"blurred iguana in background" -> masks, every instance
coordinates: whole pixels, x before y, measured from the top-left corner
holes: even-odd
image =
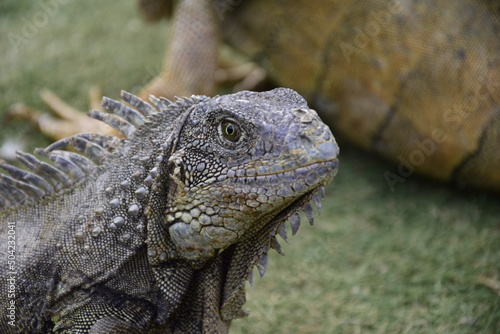
[[[225,41],[265,69],[269,78],[276,84],[296,89],[316,108],[322,117],[336,132],[362,148],[379,154],[395,162],[394,170],[383,173],[391,190],[415,172],[458,185],[500,190],[500,47],[498,32],[500,28],[499,2],[484,0],[387,0],[359,1],[321,0],[310,2],[296,0],[139,0],[139,6],[144,17],[151,22],[172,14],[172,25],[162,71],[141,93],[141,97],[201,94],[213,94],[216,86],[215,75],[221,41]]]

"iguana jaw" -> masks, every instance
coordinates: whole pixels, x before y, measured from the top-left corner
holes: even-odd
[[[292,230],[292,235],[295,235],[300,225],[299,211],[303,210],[311,225],[313,224],[313,218],[310,203],[313,199],[319,213],[321,209],[321,200],[324,196],[324,187],[337,175],[339,160],[336,158],[331,160],[313,164],[317,166],[324,166],[330,173],[330,178],[325,179],[325,181],[317,184],[314,188],[308,191],[300,197],[296,198],[291,202],[287,203],[270,215],[271,217],[267,219],[266,227],[272,237],[278,233],[286,240],[286,228],[284,224],[289,219]]]
[[[202,214],[198,217],[190,217],[182,221],[182,216],[169,227],[169,233],[179,253],[184,259],[192,261],[206,261],[230,245],[245,240],[251,235],[271,222],[275,231],[278,225],[303,208],[319,190],[332,180],[337,172],[338,160],[335,156],[333,159],[309,164],[291,171],[256,176],[252,178],[246,177],[237,177],[213,184],[206,192],[217,192],[219,196],[227,201],[231,205],[238,206],[238,210],[230,211],[220,210],[218,214],[226,216],[212,224],[209,216]],[[272,180],[281,180],[283,186],[272,196],[266,196],[262,185],[267,184]],[[248,194],[238,193],[234,191],[237,184],[257,188],[256,192]],[[292,174],[294,179],[305,180],[309,174],[310,184],[290,181]],[[292,232],[294,235],[298,227],[297,222],[292,223]],[[227,188],[221,185],[229,181],[233,184],[231,188]],[[308,213],[308,219],[313,219]],[[211,224],[204,224],[205,220]]]

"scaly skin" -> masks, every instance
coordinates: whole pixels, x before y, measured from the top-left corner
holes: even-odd
[[[121,131],[128,139],[97,135],[77,135],[58,142],[38,152],[49,156],[60,169],[52,169],[29,155],[20,154],[20,159],[32,167],[32,174],[27,174],[0,163],[13,176],[1,178],[0,244],[8,245],[9,236],[15,235],[15,252],[1,257],[1,308],[5,311],[12,300],[15,304],[15,313],[2,312],[0,324],[2,333],[108,333],[226,333],[232,319],[247,315],[241,308],[245,301],[244,283],[256,264],[262,273],[267,263],[266,253],[271,248],[280,249],[275,234],[285,235],[285,221],[290,220],[294,234],[299,224],[297,211],[303,209],[312,220],[310,201],[333,178],[338,170],[338,148],[330,131],[297,93],[286,88],[262,93],[245,92],[212,98],[195,96],[172,103],[152,98],[160,113],[131,95],[124,94],[123,99],[149,117],[107,98],[103,105],[121,117],[91,111],[91,117],[103,120]],[[59,149],[70,147],[91,159]],[[6,279],[15,278],[12,292]]]

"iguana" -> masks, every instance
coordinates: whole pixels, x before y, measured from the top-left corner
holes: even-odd
[[[246,91],[217,97],[193,96],[172,102],[164,98],[151,97],[152,105],[124,91],[121,96],[127,105],[104,97],[103,106],[115,114],[93,111],[88,114],[119,130],[126,138],[86,133],[66,138],[35,151],[53,162],[45,162],[30,154],[19,152],[18,159],[30,169],[24,170],[1,162],[0,189],[1,301],[0,332],[6,333],[226,333],[232,319],[245,316],[242,306],[245,301],[244,285],[256,265],[262,276],[267,265],[267,252],[271,248],[281,252],[276,236],[287,237],[286,220],[290,222],[292,234],[296,233],[300,223],[299,211],[303,210],[311,224],[313,219],[311,200],[319,207],[322,189],[337,173],[339,150],[332,133],[300,95],[290,89],[280,88],[260,93]]]

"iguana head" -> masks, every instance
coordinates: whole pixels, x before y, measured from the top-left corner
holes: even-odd
[[[169,159],[173,172],[171,176],[175,182],[175,196],[169,196],[165,222],[170,236],[177,249],[177,255],[181,258],[198,262],[211,257],[233,244],[243,241],[272,224],[275,234],[279,225],[300,209],[324,186],[333,179],[337,171],[339,149],[331,132],[300,95],[289,89],[280,88],[265,93],[245,92],[208,99],[194,105],[182,125],[176,147]]]

